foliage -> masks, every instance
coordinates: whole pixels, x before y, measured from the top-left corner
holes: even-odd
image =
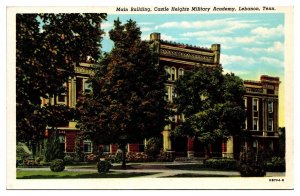
[[[100,27],[102,20],[106,18],[106,14],[83,14],[79,13],[67,14],[16,14],[16,103],[17,141],[24,141],[29,142],[32,147],[32,151],[35,152],[35,146],[44,138],[47,125],[54,128],[59,124],[62,119],[65,120],[60,114],[67,109],[61,109],[65,106],[53,107],[49,101],[49,106],[41,108],[41,98],[54,98],[54,106],[56,103],[56,96],[66,91],[63,85],[68,79],[74,75],[74,66],[85,60],[88,55],[97,60],[100,56],[101,37],[103,33]],[[67,120],[72,119],[70,115]]]
[[[90,80],[92,84],[93,90],[92,94],[82,96],[78,101],[77,108],[80,115],[78,126],[89,138],[93,138],[94,142],[103,144],[116,143],[120,148],[124,153],[126,144],[139,142],[145,138],[149,138],[154,136],[158,136],[165,125],[165,121],[167,114],[166,103],[163,98],[165,89],[164,84],[165,77],[160,69],[155,62],[154,56],[147,42],[141,41],[141,32],[134,21],[130,20],[123,25],[118,19],[114,23],[114,27],[109,33],[110,39],[114,42],[114,46],[111,52],[106,54],[100,63],[101,66],[96,70],[96,74]],[[125,153],[123,156],[123,165],[125,166]]]
[[[239,169],[241,176],[246,177],[261,177],[266,175],[266,171],[264,158],[265,157],[261,156],[261,151],[255,152],[252,150],[243,149],[240,156],[240,164]]]
[[[74,157],[74,161],[77,162],[82,162],[84,159],[84,155],[83,151],[81,147],[80,138],[81,137],[77,136],[75,142],[75,147],[74,151],[75,151]]]
[[[99,155],[91,154],[87,154],[89,155],[85,155],[84,160],[86,162],[97,162],[99,159],[100,158]]]
[[[267,171],[278,172],[285,172],[286,170],[286,168],[285,159],[278,157],[272,157],[272,158],[270,162],[267,162]]]
[[[50,165],[50,167],[51,171],[56,172],[62,172],[65,168],[65,164],[63,160],[61,159],[56,159],[52,161]]]
[[[282,158],[285,158],[286,152],[286,134],[285,127],[280,127],[278,131],[279,137],[278,155],[279,156]]]
[[[64,159],[65,165],[70,165],[74,162],[74,158],[73,157],[69,155],[65,155]]]
[[[146,162],[153,161],[153,158],[149,157],[145,152],[127,152],[126,154],[126,158],[127,162]]]
[[[169,151],[165,151],[161,150],[159,155],[158,155],[156,160],[162,162],[173,162],[175,158],[174,153]]]
[[[160,140],[163,138],[159,137],[161,138],[155,137],[148,139],[145,147],[145,153],[149,156],[153,158],[154,158],[160,153],[161,145],[162,141]]]
[[[100,160],[97,164],[98,173],[106,173],[111,169],[112,165],[110,162],[105,160],[106,161],[102,161]]]
[[[179,78],[175,83],[175,92],[177,96],[174,100],[177,108],[177,114],[185,114],[185,120],[180,123],[172,133],[176,136],[188,136],[196,138],[206,145],[206,150],[207,152],[208,145],[222,139],[226,139],[230,136],[239,134],[245,118],[243,96],[245,91],[242,79],[231,73],[223,75],[223,70],[220,66],[215,67],[199,66],[190,71],[186,71],[183,77]]]
[[[55,159],[62,159],[64,156],[64,152],[60,149],[60,145],[59,134],[57,129],[55,129],[51,132],[46,144],[45,159],[45,161],[49,162]]]
[[[236,160],[234,159],[209,159],[204,162],[204,167],[207,168],[217,169],[224,170],[237,170],[238,168],[238,164]]]
[[[32,154],[30,150],[28,148],[24,143],[18,142],[17,144],[16,151],[17,155],[16,153],[17,160],[22,160],[27,158],[31,156],[32,156]]]

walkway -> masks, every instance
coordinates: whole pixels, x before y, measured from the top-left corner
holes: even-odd
[[[197,176],[202,177],[200,176],[207,177],[211,176],[214,177],[236,177],[240,176],[240,173],[236,171],[221,171],[199,170],[191,170],[169,169],[164,166],[171,165],[178,165],[185,164],[185,165],[190,163],[182,163],[175,162],[177,163],[172,162],[174,163],[148,163],[144,164],[142,163],[137,165],[131,164],[128,164],[128,166],[132,166],[134,165],[134,167],[135,168],[131,167],[130,168],[125,170],[119,169],[113,169],[109,170],[112,171],[124,173],[132,173],[136,172],[141,173],[141,172],[145,173],[149,173],[149,175],[136,177],[134,178],[153,178],[166,177],[170,177],[178,175],[189,175],[197,177]],[[97,168],[86,168],[86,166],[66,166],[66,167],[65,171],[82,172],[84,171],[89,172],[97,172]],[[266,176],[269,177],[280,177],[285,176],[285,172],[267,172]],[[18,170],[24,170],[45,171],[50,171],[49,167],[45,168],[18,168]],[[114,166],[120,166],[120,164],[114,164]],[[194,164],[196,163],[191,163],[190,164]]]

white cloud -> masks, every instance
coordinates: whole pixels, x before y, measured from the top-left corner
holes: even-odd
[[[281,24],[276,27],[272,28],[262,27],[258,27],[252,30],[251,33],[262,37],[270,37],[279,36],[283,35],[284,31],[284,29],[283,24],[282,26]]]
[[[237,20],[233,18],[229,18],[225,19],[208,20],[204,21],[197,21],[189,22],[191,21],[172,22],[168,22],[155,26],[155,29],[164,28],[181,28],[200,29],[198,28],[205,29],[217,28],[219,29],[223,28],[223,31],[231,32],[232,30],[246,28],[252,27],[253,25],[256,21],[247,21]]]
[[[238,64],[242,66],[246,65],[250,65],[255,63],[255,60],[252,58],[247,57],[243,56],[235,55],[231,55],[221,54],[220,61],[223,66],[225,66],[231,64]]]
[[[273,65],[278,65],[283,67],[284,65],[283,61],[279,60],[275,58],[265,57],[260,57],[262,58],[258,59],[264,63],[267,63]]]
[[[139,29],[143,32],[150,31],[152,31],[152,28],[146,27],[141,27],[141,29]]]
[[[256,53],[264,52],[271,53],[282,53],[284,50],[284,44],[281,42],[278,41],[274,42],[272,46],[267,48],[244,48],[244,50],[249,52]]]
[[[113,27],[112,23],[108,22],[105,22],[101,24],[101,28],[104,29],[109,29]]]

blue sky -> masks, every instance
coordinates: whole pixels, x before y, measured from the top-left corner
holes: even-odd
[[[217,43],[221,44],[221,62],[225,72],[232,72],[244,79],[258,80],[260,75],[266,74],[274,76],[279,76],[282,80],[284,76],[284,14],[277,13],[275,14],[263,14],[258,14],[177,14],[133,15],[126,14],[120,15],[108,15],[108,19],[102,26],[107,33],[113,26],[113,22],[118,16],[123,23],[130,19],[136,21],[142,32],[142,39],[148,40],[150,33],[155,32],[161,33],[162,39],[187,44],[210,48],[210,44]],[[107,34],[102,42],[104,51],[108,51],[112,48],[112,43],[109,39]]]
[[[209,47],[215,43],[221,44],[221,63],[225,72],[233,72],[238,76],[245,80],[259,80],[261,75],[267,75],[279,77],[281,81],[279,97],[279,125],[284,127],[284,20],[284,13],[252,13],[250,14],[151,14],[143,14],[135,15],[131,14],[115,15],[108,15],[107,21],[103,23],[102,28],[107,32],[113,27],[113,21],[119,17],[123,24],[130,19],[134,20],[141,29],[143,40],[148,40],[152,32],[160,32],[162,39],[190,45],[194,45],[202,47]],[[102,51],[110,51],[112,47],[112,42],[110,41],[107,33],[102,43],[103,46]]]

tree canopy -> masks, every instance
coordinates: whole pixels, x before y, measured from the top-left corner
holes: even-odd
[[[175,136],[184,135],[194,137],[206,145],[211,144],[220,139],[226,139],[230,136],[238,134],[240,131],[245,118],[243,96],[245,91],[242,79],[231,73],[223,75],[222,67],[211,67],[201,66],[185,72],[184,76],[178,79],[175,84],[175,92],[177,96],[175,102],[178,114],[185,114],[185,121],[181,122],[174,132]]]
[[[54,97],[54,103],[55,105],[56,96],[66,91],[63,85],[70,77],[74,76],[74,66],[85,60],[89,56],[96,60],[100,58],[101,37],[103,33],[100,27],[101,22],[106,18],[106,14],[75,14],[16,14],[16,85],[17,131],[17,141],[37,141],[43,137],[46,125],[52,126],[56,126],[63,120],[68,120],[65,118],[70,112],[70,110],[61,106],[50,106],[41,107],[41,99]]]
[[[166,103],[164,99],[164,83],[165,79],[164,74],[160,67],[156,64],[157,60],[152,52],[148,43],[141,40],[141,31],[134,21],[130,20],[123,24],[117,19],[114,23],[114,27],[109,33],[110,39],[114,42],[114,46],[111,52],[105,54],[99,68],[96,72],[95,76],[90,79],[93,89],[92,93],[84,96],[78,103],[77,107],[80,114],[79,127],[83,131],[85,136],[91,138],[94,142],[104,144],[117,143],[124,151],[126,143],[131,143],[140,142],[144,139],[159,135],[166,123],[165,120],[167,116]]]

